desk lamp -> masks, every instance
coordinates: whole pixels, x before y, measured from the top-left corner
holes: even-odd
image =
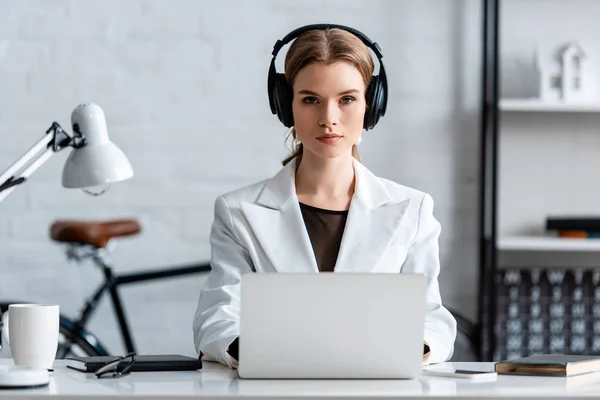
[[[99,194],[92,191],[100,187],[105,187],[103,193],[110,184],[128,179],[133,176],[133,170],[128,160],[122,151],[109,140],[104,112],[98,105],[90,103],[78,105],[73,111],[71,117],[73,136],[64,131],[57,122],[53,122],[42,139],[37,143],[0,176],[0,202],[9,195],[16,186],[24,182],[54,154],[68,147],[73,148],[64,165],[62,176],[62,185],[66,188],[79,188],[91,194]]]
[[[105,192],[110,184],[128,179],[133,176],[133,170],[128,160],[122,151],[109,140],[104,112],[98,105],[91,103],[78,105],[71,114],[72,136],[65,132],[57,122],[53,122],[46,132],[43,138],[32,147],[0,176],[0,202],[6,198],[17,186],[23,183],[55,153],[69,147],[73,149],[66,159],[62,174],[62,186],[66,188],[79,188],[92,195],[99,195]],[[49,384],[49,371],[15,366],[0,368],[0,387],[22,387],[43,386]]]

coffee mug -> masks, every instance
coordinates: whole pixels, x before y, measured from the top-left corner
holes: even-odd
[[[27,304],[10,304],[8,310],[2,316],[3,327],[2,335],[8,345],[15,365],[39,368],[52,369],[58,348],[59,326],[59,305]]]

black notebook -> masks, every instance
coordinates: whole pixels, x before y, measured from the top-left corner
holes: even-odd
[[[202,368],[202,363],[201,359],[181,355],[171,354],[163,355],[137,355],[136,360],[129,371],[133,372],[136,371],[174,371],[197,370]],[[118,356],[93,356],[91,357],[66,357],[67,368],[69,368],[84,372],[94,372],[108,363],[119,358]],[[126,364],[128,361],[124,361]]]
[[[546,230],[573,230],[596,231],[600,231],[600,216],[582,216],[574,217],[564,216],[562,217],[557,216],[553,217],[547,217],[546,222]]]

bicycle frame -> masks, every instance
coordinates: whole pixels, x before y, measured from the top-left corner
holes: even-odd
[[[94,249],[91,256],[96,264],[101,267],[104,275],[104,283],[100,285],[96,291],[89,297],[78,316],[73,323],[72,334],[75,338],[85,332],[85,328],[90,318],[95,312],[98,307],[100,301],[106,293],[110,294],[111,299],[118,322],[123,342],[127,352],[136,352],[135,346],[118,291],[118,286],[129,284],[173,277],[177,277],[196,273],[209,272],[211,268],[209,263],[197,264],[175,267],[166,267],[150,271],[146,271],[119,275],[114,275],[112,266],[107,256],[98,249]],[[65,348],[65,352],[69,351],[73,341],[70,337],[69,342]]]

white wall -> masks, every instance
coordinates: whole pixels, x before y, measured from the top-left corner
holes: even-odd
[[[67,264],[59,246],[49,241],[47,228],[56,218],[140,218],[144,232],[138,237],[121,241],[113,253],[118,272],[207,260],[209,253],[208,238],[214,198],[220,193],[275,174],[286,151],[283,142],[285,130],[270,113],[266,94],[266,75],[274,41],[300,25],[318,22],[345,23],[365,32],[382,46],[391,90],[388,113],[375,130],[366,134],[360,148],[364,163],[377,174],[431,193],[436,201],[435,214],[442,223],[441,254],[443,269],[440,281],[445,302],[474,318],[477,304],[476,229],[480,38],[479,0],[388,0],[298,1],[88,0],[0,1],[0,168],[7,167],[42,135],[53,120],[68,128],[71,109],[80,102],[96,102],[105,109],[112,139],[128,154],[137,174],[134,180],[113,187],[105,196],[94,198],[60,188],[60,171],[67,154],[56,155],[24,186],[18,189],[0,206],[0,298],[16,298],[59,303],[64,313],[72,316],[86,294],[99,282],[100,274],[89,265]],[[202,280],[200,276],[123,288],[122,292],[140,352],[164,352],[193,353],[191,322]],[[109,304],[105,302],[90,328],[115,352],[122,351]]]

